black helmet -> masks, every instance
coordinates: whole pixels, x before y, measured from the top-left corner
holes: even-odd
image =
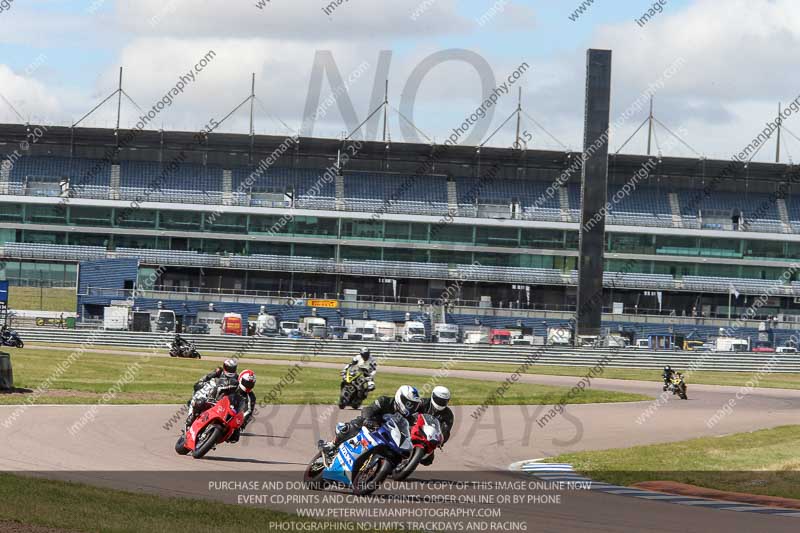
[[[236,359],[227,359],[224,361],[223,368],[224,372],[231,374],[236,374],[238,366]]]
[[[665,372],[672,371],[671,366],[668,365],[664,367],[664,370]]]
[[[361,348],[360,353],[361,358],[366,361],[366,360],[370,359],[371,356],[370,351],[368,348]]]

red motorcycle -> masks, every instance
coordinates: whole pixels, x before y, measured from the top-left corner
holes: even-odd
[[[413,448],[410,456],[399,464],[392,473],[392,478],[396,481],[403,481],[413,472],[422,460],[432,455],[435,451],[443,442],[443,435],[439,421],[433,416],[429,414],[418,414],[416,422],[412,427],[410,432]]]
[[[235,431],[244,424],[244,415],[235,411],[231,405],[229,396],[225,396],[205,411],[194,421],[185,434],[180,436],[175,445],[175,451],[182,456],[191,452],[194,458],[201,458],[217,445],[227,441]]]

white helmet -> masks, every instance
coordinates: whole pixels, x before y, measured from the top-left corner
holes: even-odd
[[[434,409],[438,411],[444,410],[448,405],[451,395],[450,390],[446,387],[442,386],[438,386],[433,389],[431,396],[431,403]]]
[[[418,392],[416,388],[408,385],[399,386],[394,398],[397,411],[404,416],[407,416],[418,411],[422,403]]]

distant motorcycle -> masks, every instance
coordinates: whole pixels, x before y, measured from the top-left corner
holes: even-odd
[[[667,385],[667,390],[671,392],[675,395],[678,395],[681,399],[686,400],[688,399],[687,394],[687,387],[684,379],[682,374],[677,374],[672,377],[668,386]]]
[[[369,394],[366,385],[366,381],[361,372],[358,368],[352,366],[344,375],[340,387],[340,397],[338,405],[341,410],[349,406],[354,409],[358,409]]]
[[[189,341],[188,343],[184,345],[179,348],[173,345],[170,349],[169,353],[170,357],[193,358],[201,359],[201,354],[197,350],[193,342]]]
[[[19,335],[15,330],[5,330],[0,337],[0,342],[3,346],[7,346],[19,348],[23,348],[24,344]]]

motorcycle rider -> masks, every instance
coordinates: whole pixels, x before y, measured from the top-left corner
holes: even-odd
[[[172,343],[171,347],[171,351],[179,355],[183,352],[184,349],[188,347],[189,343],[184,339],[177,333],[175,333]]]
[[[361,373],[364,379],[358,379],[362,386],[368,392],[374,391],[375,387],[374,378],[377,372],[377,362],[371,356],[369,348],[361,348],[360,353],[353,357],[352,361],[345,366],[340,373],[343,380],[351,368],[357,368]],[[345,383],[342,383],[342,388]]]
[[[664,381],[664,385],[663,390],[666,391],[669,385],[671,380],[675,373],[671,366],[666,365],[663,370],[662,377]]]
[[[226,359],[224,362],[222,367],[218,367],[197,381],[194,386],[194,391],[196,392],[202,388],[207,383],[213,379],[217,379],[221,377],[228,379],[238,379],[237,369],[238,367],[236,359]]]
[[[382,424],[384,415],[400,414],[409,420],[421,410],[422,401],[416,388],[408,385],[402,385],[397,390],[394,397],[380,396],[371,404],[362,409],[361,415],[346,423],[337,423],[335,439],[330,442],[319,441],[318,445],[326,458],[326,462],[330,462],[339,446],[346,440],[356,435],[362,427],[376,428]]]
[[[241,433],[245,428],[251,419],[256,403],[256,395],[252,392],[256,382],[256,374],[251,370],[247,369],[240,374],[238,380],[238,387],[231,396],[231,405],[236,412],[244,414],[244,421],[241,427],[236,429],[228,440],[229,444],[238,442]]]
[[[431,415],[439,421],[443,438],[440,447],[449,440],[454,423],[454,416],[452,411],[448,406],[451,396],[450,390],[446,387],[442,386],[435,386],[430,397],[423,400],[420,413]],[[421,461],[420,464],[427,466],[433,463],[434,457],[433,453]]]
[[[192,424],[199,414],[207,408],[211,402],[215,401],[225,395],[235,391],[239,384],[239,377],[236,372],[237,364],[234,359],[229,359],[224,362],[222,369],[218,368],[205,376],[194,385],[195,392],[189,404],[190,409],[186,421],[187,428]],[[214,379],[214,386],[209,390],[204,393],[204,388],[207,384],[212,382]]]

